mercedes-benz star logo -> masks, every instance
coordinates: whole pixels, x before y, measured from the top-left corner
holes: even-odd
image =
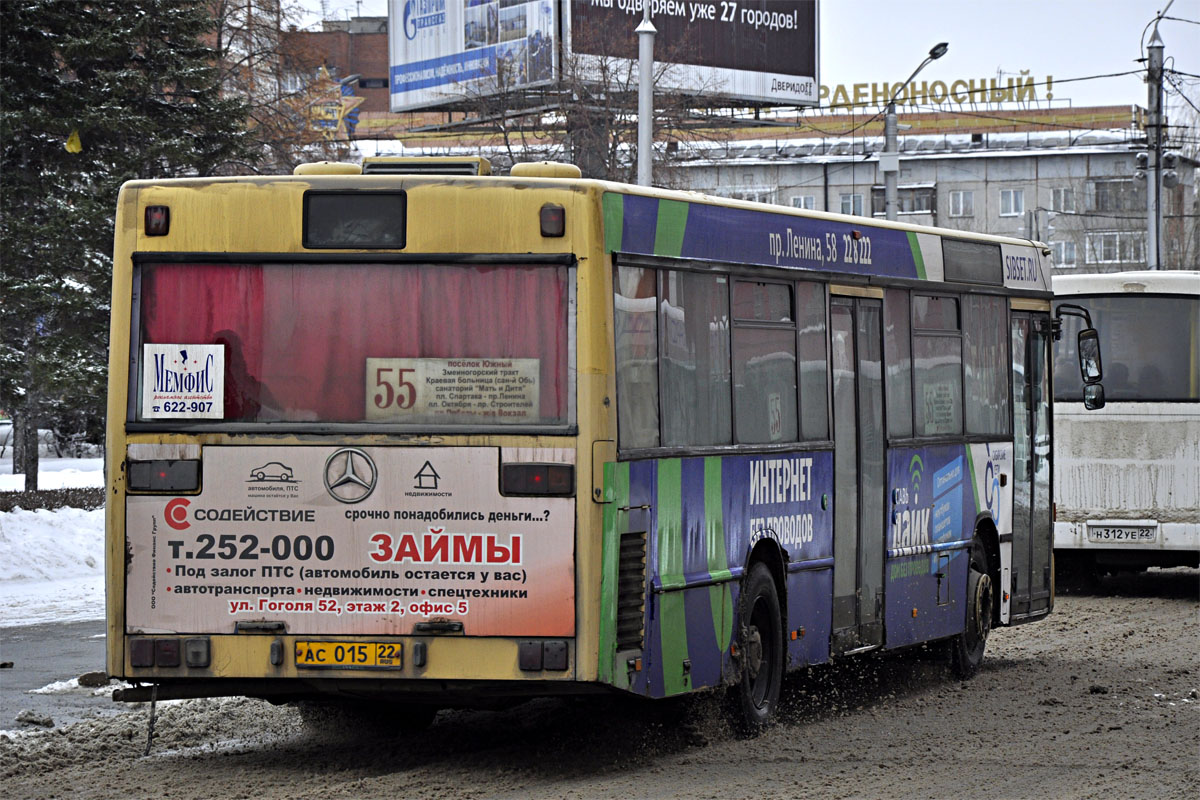
[[[377,468],[371,457],[361,450],[354,448],[343,448],[330,455],[325,463],[324,480],[327,489],[333,498],[344,503],[357,503],[365,499],[372,493],[377,481]]]

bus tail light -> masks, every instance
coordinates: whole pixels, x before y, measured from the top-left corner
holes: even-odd
[[[200,460],[167,460],[157,459],[148,461],[128,461],[127,480],[128,489],[132,491],[175,492],[175,493],[193,491],[199,488]]]
[[[145,208],[145,222],[144,227],[146,236],[164,236],[168,234],[170,225],[170,211],[168,206],[162,205],[152,205]]]
[[[206,668],[211,664],[211,643],[208,637],[197,637],[184,640],[169,638],[133,638],[129,640],[131,667],[177,667],[186,662],[187,667]]]
[[[181,649],[179,640],[175,639],[155,639],[155,665],[161,667],[178,667],[181,663]]]
[[[572,493],[574,486],[574,466],[569,464],[504,464],[501,468],[501,494],[509,496],[567,496]]]
[[[546,237],[563,237],[565,233],[565,209],[561,205],[546,203],[541,208],[539,213],[541,236]]]

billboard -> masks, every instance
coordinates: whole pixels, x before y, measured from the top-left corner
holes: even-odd
[[[389,9],[390,109],[398,112],[552,83],[557,73],[559,14],[559,0],[390,0]]]
[[[817,0],[651,0],[652,21],[657,31],[654,42],[654,62],[672,65],[656,76],[656,87],[707,96],[791,105],[817,106],[819,102]],[[591,72],[597,73],[600,60],[615,58],[636,61],[638,46],[634,29],[642,20],[642,0],[567,0],[567,49],[588,73],[588,60],[593,62]]]

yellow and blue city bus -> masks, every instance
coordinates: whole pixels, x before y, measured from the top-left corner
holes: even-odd
[[[959,675],[978,669],[991,627],[1039,619],[1052,611],[1049,251],[1021,241],[582,179],[574,166],[518,164],[506,178],[487,175],[486,162],[384,160],[303,166],[292,176],[134,181],[123,187],[118,206],[111,336],[107,517],[108,673],[134,683],[119,700],[242,695],[272,699],[367,698],[427,720],[437,708],[540,695],[618,690],[655,699],[728,686],[740,723],[752,730],[771,718],[785,671],[855,653],[943,642]]]

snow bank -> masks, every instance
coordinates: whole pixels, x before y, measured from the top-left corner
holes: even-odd
[[[103,486],[103,460],[98,458],[43,458],[39,459],[38,477],[39,489],[44,490],[70,488],[99,488]],[[0,459],[0,491],[23,491],[25,487],[25,478],[23,474],[12,474],[12,463],[11,458]]]
[[[70,508],[51,510],[16,510],[0,514],[0,581],[79,579],[103,574],[104,548],[104,509],[86,510]]]
[[[104,510],[61,508],[53,510],[17,510],[0,513],[0,626],[103,619],[104,613]],[[97,487],[102,485],[102,462],[98,459],[44,459],[39,471],[40,484],[45,488]],[[7,481],[24,481],[22,475],[0,474],[0,489],[7,488]],[[11,460],[0,469],[11,472]]]

